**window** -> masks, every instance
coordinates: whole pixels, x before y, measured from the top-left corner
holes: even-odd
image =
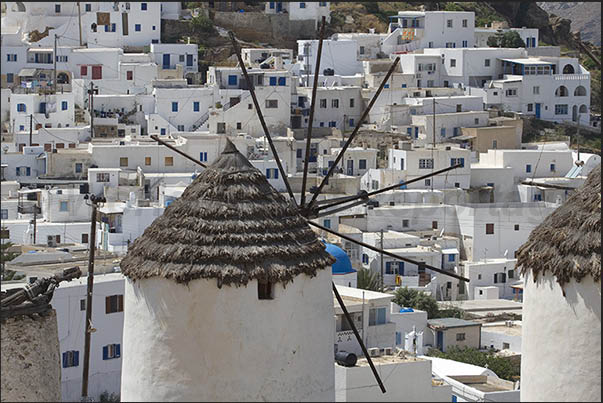
[[[451,166],[453,166],[459,164],[462,166],[460,167],[464,167],[464,158],[462,157],[460,158],[451,158]]]
[[[538,95],[539,93],[539,86],[533,86],[533,94]]]
[[[87,4],[85,4],[85,11],[87,12],[91,12],[91,4],[89,3]]]
[[[495,273],[494,276],[494,283],[506,283],[506,274],[504,273]]]
[[[79,366],[79,351],[71,350],[72,351],[67,351],[62,354],[62,367],[65,368],[71,367],[75,367]]]
[[[369,310],[369,326],[382,325],[386,323],[386,308],[384,307],[382,308],[374,308]]]
[[[305,2],[300,2],[299,5],[299,7],[303,9],[304,8],[306,8],[306,6]]]
[[[555,115],[567,115],[568,113],[568,105],[555,105]]]
[[[324,219],[323,222],[323,226],[327,228],[331,228],[331,220],[329,219]]]
[[[508,270],[508,278],[510,279],[514,278],[514,270],[512,269],[510,270]]]
[[[278,77],[278,85],[281,86],[286,86],[286,77]]]
[[[242,124],[241,122],[237,122],[236,124],[236,128],[237,130],[241,130],[242,128]]]
[[[456,341],[463,341],[465,340],[466,334],[464,333],[457,333],[456,336]]]
[[[133,80],[133,71],[126,71],[126,79],[129,80]]]
[[[408,228],[409,226],[409,220],[407,219],[403,219],[402,222],[402,227],[404,228]]]
[[[455,255],[453,254],[449,254],[448,257],[448,262],[455,262]]]
[[[339,106],[339,100],[337,99],[332,99],[332,108],[338,108]]]
[[[447,22],[447,28],[453,28],[453,21],[452,19],[448,19]]]
[[[277,84],[277,77],[269,77],[269,85],[272,86],[276,86]]]
[[[171,104],[172,108],[172,112],[178,112],[178,102],[172,102]]]
[[[140,32],[141,30],[141,24],[135,24],[135,30],[136,32]]]
[[[269,2],[269,7],[270,9],[274,9],[275,7],[275,2]]]
[[[438,222],[436,221],[432,221],[432,229],[437,229],[438,227]]]
[[[141,3],[141,9],[142,11],[146,11],[147,9],[147,3]]]
[[[116,313],[119,312],[123,312],[123,295],[118,295],[107,296],[105,299],[106,314]]]
[[[110,182],[110,178],[109,173],[97,173],[96,178],[96,182],[102,183],[106,183]],[[127,164],[127,161],[126,162]]]
[[[450,59],[450,67],[456,67],[456,59]]]
[[[167,166],[173,166],[173,157],[169,156],[167,157],[165,157],[164,161],[164,165]]]
[[[446,128],[441,128],[441,137],[446,137]]]
[[[85,311],[86,309],[86,299],[80,299],[80,311]],[[87,236],[89,234],[82,234],[82,236],[85,235]]]
[[[26,105],[22,103],[18,103],[20,104],[17,104],[17,112],[26,112]]]
[[[350,98],[349,101],[349,107],[352,108],[353,108],[355,104],[355,100],[354,98]]]
[[[82,76],[86,76],[87,74],[87,66],[83,65],[81,66],[80,67],[80,75]]]
[[[462,43],[462,47],[468,47],[468,42],[467,40],[463,40]]]
[[[367,254],[366,253],[362,255],[362,263],[364,264],[368,264],[369,262],[369,258]]]
[[[556,167],[554,163],[551,163],[550,166],[550,170],[551,172],[555,172],[556,171]]]
[[[266,108],[278,108],[278,100],[266,100]]]
[[[349,118],[349,125],[350,127],[354,127],[355,125],[355,120],[351,118],[350,120]]]
[[[120,157],[120,167],[128,167],[128,158],[126,157]]]
[[[193,111],[195,112],[199,112],[200,110],[200,103],[196,101],[194,102],[193,103]]]
[[[494,223],[487,223],[486,226],[486,234],[494,234]]]
[[[454,48],[456,47],[455,42],[447,42],[445,47],[448,48]],[[443,64],[444,63],[444,59],[442,59]]]
[[[480,280],[482,279],[482,275],[480,274],[479,273],[477,277],[479,281]]]
[[[429,49],[430,48],[433,48],[434,42],[432,41],[431,40],[428,44]]]
[[[527,110],[528,112],[532,112],[533,110],[533,105],[534,104],[531,103],[527,104]]]
[[[468,21],[467,19],[463,19],[462,22],[462,26],[463,28],[467,28],[468,26]]]
[[[485,59],[484,62],[484,66],[486,67],[490,67],[490,59]]]
[[[184,131],[184,125],[177,125],[177,130],[180,131]]]
[[[75,163],[75,173],[81,173],[83,169],[83,164],[81,163]]]
[[[322,108],[326,108],[327,106],[327,100],[325,99],[320,99],[319,103],[319,107]]]
[[[202,162],[207,162],[208,160],[208,156],[207,152],[200,152],[200,156],[199,160]]]
[[[270,300],[274,298],[273,293],[273,286],[271,282],[267,281],[258,280],[258,299],[263,300]]]
[[[493,140],[492,144],[492,148],[495,149],[497,149],[497,140]]]
[[[504,349],[508,349],[510,348],[510,344],[505,342],[504,343],[503,341],[502,346],[503,351]]]
[[[359,169],[366,169],[366,160],[364,159],[360,159],[359,162]]]
[[[530,173],[532,171],[532,167],[531,164],[526,164],[526,173]]]
[[[7,73],[6,77],[7,79],[7,83],[13,83],[14,81],[14,74],[12,73]]]
[[[61,104],[61,110],[68,110],[68,101],[62,101]]]
[[[507,89],[505,93],[506,96],[508,97],[517,96],[517,89]]]
[[[110,344],[108,345],[103,347],[103,360],[118,358],[120,357],[120,344]]]
[[[16,62],[17,60],[17,54],[7,54],[7,61],[10,62]]]
[[[271,168],[267,168],[266,171],[266,178],[269,179],[278,179],[278,169]]]
[[[163,135],[167,134],[166,133],[166,129],[165,128],[161,128],[160,130],[160,134]]]
[[[425,182],[425,186],[431,186],[431,179],[425,179],[424,184]]]
[[[460,183],[459,182],[455,182],[454,185],[455,188],[460,188]]]
[[[55,13],[60,13],[61,11],[61,5],[59,4],[55,4]]]
[[[0,218],[4,220],[8,219],[8,209],[1,209],[0,212]]]
[[[334,127],[332,128],[336,127],[336,121],[331,121],[329,122],[328,123],[328,127]]]
[[[432,169],[433,167],[433,159],[419,159],[419,169]]]
[[[359,49],[359,53],[362,55],[366,54],[365,53],[365,48],[364,46],[360,46]]]
[[[327,3],[328,2],[319,2],[319,6],[322,7],[326,7]]]

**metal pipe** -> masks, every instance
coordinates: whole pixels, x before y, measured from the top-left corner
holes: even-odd
[[[382,250],[376,247],[357,240],[351,237],[344,235],[325,227],[318,224],[308,219],[306,219],[309,224],[317,228],[342,238],[379,253],[383,252],[383,254],[394,258],[400,260],[419,266],[421,265],[428,268],[433,271],[464,281],[469,282],[470,280],[455,273],[451,273],[427,264],[407,258],[398,255],[384,250]]]
[[[259,119],[266,137],[267,138],[272,152],[288,192],[292,201],[295,205],[297,204],[292,190],[288,180],[287,175],[282,166],[281,162],[266,124],[257,99],[254,88],[254,85],[248,74],[247,70],[241,56],[239,47],[233,32],[229,31],[229,35],[239,63],[239,65],[242,71],[246,81]]]
[[[316,58],[312,94],[312,98],[309,115],[309,120],[307,133],[304,168],[303,172],[301,193],[300,206],[305,205],[305,196],[307,176],[311,146],[311,138],[313,123],[316,100],[316,95],[322,50],[326,21],[323,15],[318,48],[317,60]]]
[[[307,208],[311,209],[316,199],[329,178],[333,173],[341,159],[342,159],[345,152],[358,132],[362,123],[366,118],[384,87],[385,84],[395,69],[399,62],[400,58],[397,57],[387,73],[384,79],[359,120],[356,125],[356,126],[332,165],[320,184],[317,190],[314,194],[310,202],[308,203]]]
[[[348,312],[342,299],[334,283],[332,284],[333,291],[344,314],[353,331],[355,336],[372,371],[374,376],[378,383],[382,393],[386,393],[386,390],[377,371],[367,350],[357,330],[353,320]]]
[[[204,168],[207,168],[207,166],[201,162],[181,151],[164,141],[158,138],[157,135],[151,135],[150,138],[165,146],[175,152],[179,154]]]

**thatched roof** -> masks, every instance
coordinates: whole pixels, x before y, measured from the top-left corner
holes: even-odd
[[[216,278],[219,285],[244,285],[252,279],[286,283],[302,272],[313,277],[316,272],[330,266],[334,261],[295,207],[276,191],[261,172],[251,164],[228,140],[224,151],[214,163],[206,169],[188,186],[179,199],[166,208],[164,214],[155,220],[131,246],[121,265],[123,274],[134,280],[158,276],[184,283],[200,278]]]
[[[535,279],[541,274],[548,272],[553,274],[561,286],[573,279],[579,282],[584,276],[592,276],[595,281],[600,281],[601,269],[601,164],[590,173],[584,184],[573,193],[562,206],[558,208],[543,221],[531,234],[528,240],[518,251],[517,265],[521,266],[522,273],[532,272]]]

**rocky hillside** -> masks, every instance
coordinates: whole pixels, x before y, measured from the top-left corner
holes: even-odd
[[[597,46],[601,45],[601,2],[537,2],[538,6],[547,12],[571,21],[571,32],[580,32],[582,40],[591,42]]]

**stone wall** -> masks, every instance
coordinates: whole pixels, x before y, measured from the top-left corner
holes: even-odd
[[[289,20],[288,14],[274,14],[272,15],[256,12],[235,13],[231,12],[212,12],[214,24],[221,27],[234,31],[238,38],[248,41],[258,41],[263,43],[268,42],[275,46],[286,47],[296,49],[296,39],[312,39],[317,38],[316,27],[316,22],[313,20]]]
[[[27,401],[61,401],[61,367],[57,320],[55,310],[51,310],[44,316],[36,315],[14,317],[1,322],[1,397],[0,401],[4,402]]]

